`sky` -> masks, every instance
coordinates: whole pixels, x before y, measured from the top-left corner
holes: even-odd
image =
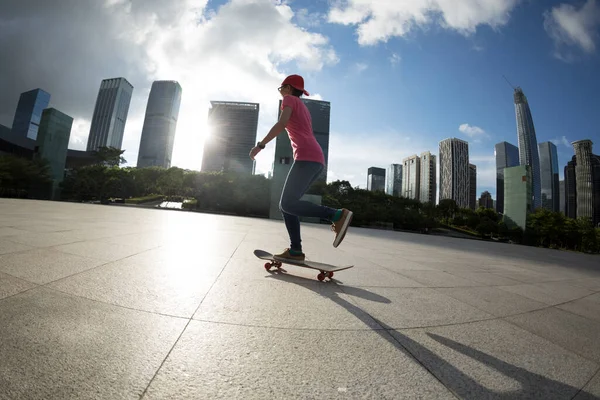
[[[51,93],[50,105],[74,118],[69,148],[85,149],[96,98],[102,78],[124,77],[135,86],[122,145],[129,165],[135,165],[149,90],[154,80],[177,80],[183,88],[172,165],[200,171],[204,141],[210,134],[206,121],[210,100],[259,102],[260,110],[257,140],[262,139],[276,121],[279,96],[277,90],[286,74],[301,74],[312,98],[331,101],[331,114],[328,180],[347,179],[353,186],[366,187],[368,167],[385,167],[426,150],[438,155],[440,141],[453,136],[469,141],[470,162],[478,166],[477,193],[487,190],[495,197],[494,144],[504,141],[518,145],[512,86],[520,86],[529,100],[539,143],[551,140],[557,145],[560,175],[573,154],[572,141],[589,138],[597,145],[593,153],[600,154],[600,56],[600,0],[168,0],[3,0],[0,5],[0,124],[11,126],[20,93],[39,87]],[[257,172],[266,173],[273,163],[274,141],[257,156]]]

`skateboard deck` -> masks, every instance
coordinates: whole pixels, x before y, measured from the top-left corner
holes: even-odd
[[[266,251],[257,249],[258,250],[254,250],[254,255],[260,259],[269,261],[264,266],[267,271],[274,267],[280,270],[282,264],[286,264],[318,270],[320,272],[317,277],[318,281],[323,281],[327,277],[331,279],[335,272],[351,268],[355,265],[338,266],[314,261],[307,261],[281,260],[275,260],[273,254]]]

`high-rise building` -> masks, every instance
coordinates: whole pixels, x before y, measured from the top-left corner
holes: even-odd
[[[133,86],[124,78],[104,79],[101,83],[91,123],[90,133],[88,138],[87,151],[94,151],[101,147],[113,147],[121,150],[126,122],[130,103],[133,91]]]
[[[468,143],[463,140],[455,138],[450,138],[444,140],[439,143],[440,176],[440,195],[439,197],[440,201],[444,199],[454,199],[460,208],[469,208],[470,181],[469,168],[469,156]]]
[[[21,93],[15,114],[12,127],[12,131],[19,136],[31,139],[36,140],[42,115],[43,110],[48,107],[51,95],[45,91],[39,88],[27,92]]]
[[[487,208],[492,209],[494,208],[494,202],[491,195],[488,191],[483,191],[485,192],[482,192],[481,196],[478,202],[479,207]]]
[[[504,169],[508,167],[519,166],[519,148],[507,142],[502,142],[495,145],[494,156],[495,154],[496,168],[496,210],[499,214],[504,212]]]
[[[541,206],[541,193],[540,166],[537,139],[533,121],[528,101],[521,88],[514,89],[514,100],[516,116],[517,132],[519,146],[519,157],[520,165],[527,165],[531,166],[532,184],[533,208],[535,209]]]
[[[152,85],[148,100],[138,154],[137,167],[141,168],[155,166],[167,168],[171,168],[172,155],[178,117],[182,93],[182,89],[179,83],[175,81],[155,81]]]
[[[372,191],[385,191],[386,174],[386,170],[383,168],[373,167],[368,168],[367,185],[367,190]]]
[[[310,112],[314,136],[321,147],[325,158],[325,167],[321,175],[317,180],[317,182],[327,182],[328,164],[328,155],[330,131],[330,121],[331,107],[330,102],[326,101],[301,98],[304,103]]]
[[[558,213],[560,204],[559,197],[559,183],[558,162],[557,147],[551,142],[544,142],[539,144],[540,171],[541,189],[541,195],[542,207]]]
[[[235,172],[252,175],[253,161],[248,157],[249,150],[255,146],[259,113],[259,103],[226,102],[222,101],[211,101],[208,118],[208,123],[212,133],[205,141],[201,168],[203,172],[213,171]]]
[[[437,187],[436,169],[437,163],[436,156],[427,151],[422,153],[420,157],[420,193],[419,198],[422,203],[430,203],[436,205]]]
[[[577,218],[581,217],[591,219],[593,218],[593,192],[592,159],[592,144],[591,140],[580,140],[572,143],[575,151],[576,159],[575,175],[577,199],[576,212]]]
[[[477,170],[475,165],[469,163],[469,207],[474,211],[477,207],[477,199],[476,195],[477,181]]]
[[[402,196],[409,199],[419,200],[420,196],[420,179],[421,175],[420,170],[420,159],[416,154],[409,157],[403,159],[403,171],[402,192]]]
[[[573,156],[571,161],[568,162],[564,169],[565,201],[565,215],[570,218],[574,219],[577,218],[577,202],[576,179],[576,171],[577,157]]]
[[[49,162],[51,176],[53,181],[52,190],[52,199],[59,199],[60,195],[60,188],[59,184],[63,181],[69,141],[73,120],[73,118],[53,108],[48,108],[43,111],[39,126],[39,130],[36,141],[36,151],[35,156],[45,159]]]
[[[524,230],[526,229],[527,214],[532,211],[532,202],[533,198],[531,194],[532,188],[532,179],[531,168],[527,165],[506,168],[504,173],[505,195],[504,213],[503,220],[510,229],[517,226]]]
[[[565,214],[565,181],[560,179],[559,184],[559,211],[563,214]]]
[[[400,196],[402,192],[402,186],[403,172],[401,164],[391,164],[388,168],[386,175],[386,194],[394,196]]]

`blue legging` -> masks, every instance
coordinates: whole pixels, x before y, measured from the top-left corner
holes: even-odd
[[[331,220],[337,210],[332,208],[300,200],[313,183],[319,176],[324,167],[322,163],[307,161],[294,161],[287,177],[282,193],[279,205],[279,208],[282,212],[285,223],[290,239],[290,249],[300,251],[302,250],[299,217],[317,217],[321,219]]]

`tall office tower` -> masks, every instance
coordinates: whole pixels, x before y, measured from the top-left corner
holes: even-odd
[[[102,80],[91,123],[90,133],[88,138],[87,151],[94,151],[101,147],[112,147],[121,149],[128,112],[133,90],[133,86],[124,78],[114,78]]]
[[[437,187],[436,169],[437,161],[436,156],[427,151],[422,153],[420,157],[420,193],[419,198],[421,202],[435,204],[436,203]]]
[[[491,195],[488,191],[483,191],[485,192],[482,192],[481,196],[478,202],[479,207],[487,208],[492,209],[494,208],[494,202]]]
[[[503,215],[503,220],[509,228],[517,226],[524,230],[526,229],[527,214],[532,211],[532,204],[533,196],[531,195],[532,187],[532,178],[531,169],[528,165],[505,168],[505,211]]]
[[[13,132],[22,137],[26,137],[30,139],[36,140],[43,110],[48,107],[51,95],[43,90],[38,88],[27,92],[21,93],[15,114],[12,127]]]
[[[248,157],[249,150],[255,146],[259,113],[259,103],[248,103],[211,101],[211,106],[209,110],[208,123],[212,132],[205,142],[201,168],[203,172],[214,171],[235,172],[252,175],[253,161]]]
[[[531,166],[532,182],[533,210],[541,206],[541,192],[540,169],[539,157],[537,141],[534,125],[528,101],[521,88],[516,88],[514,92],[514,98],[516,117],[518,142],[519,144],[519,157],[520,165],[527,165]]]
[[[577,218],[577,206],[576,173],[577,157],[573,156],[571,162],[570,160],[564,168],[565,196],[565,215],[570,218],[574,219]]]
[[[51,177],[53,181],[51,199],[60,199],[60,184],[63,180],[65,172],[65,167],[70,136],[73,120],[73,118],[53,108],[48,108],[43,111],[39,126],[39,130],[36,141],[36,156],[47,160],[49,164]]]
[[[155,166],[167,168],[171,168],[172,155],[182,91],[180,84],[175,81],[155,81],[152,85],[148,100],[138,155],[137,167],[141,168]]]
[[[565,204],[565,195],[566,197],[565,188],[565,181],[564,179],[559,181],[559,210],[562,214],[566,215]]]
[[[504,212],[504,169],[508,167],[519,166],[519,148],[507,142],[502,142],[495,145],[494,156],[495,154],[496,168],[496,210],[499,214]]]
[[[539,143],[540,172],[541,188],[541,195],[542,207],[558,213],[560,204],[559,197],[559,185],[558,162],[557,147],[551,142]]]
[[[593,217],[593,195],[592,158],[592,142],[589,140],[580,140],[572,143],[575,151],[576,159],[575,175],[577,199],[577,210],[576,214],[578,218],[582,217],[592,219]]]
[[[469,208],[470,181],[469,168],[469,154],[468,143],[463,140],[455,138],[450,138],[444,140],[439,143],[440,175],[440,201],[444,199],[454,199],[460,208]]]
[[[402,190],[402,186],[403,172],[401,164],[391,164],[388,168],[386,175],[386,193],[389,195],[395,196],[397,197],[401,195]]]
[[[328,164],[329,139],[330,135],[330,119],[331,107],[330,102],[326,101],[316,100],[301,98],[304,103],[307,107],[311,115],[313,132],[316,139],[323,151],[325,160],[325,167],[316,182],[327,182]]]
[[[469,207],[474,211],[477,207],[477,199],[476,195],[477,181],[477,173],[476,166],[472,164],[469,164]]]
[[[371,167],[368,169],[367,186],[367,190],[372,191],[385,191],[386,171],[385,169],[376,167]]]
[[[420,196],[420,159],[417,155],[413,155],[404,159],[403,160],[403,169],[402,196],[406,198],[412,199],[419,200]]]

